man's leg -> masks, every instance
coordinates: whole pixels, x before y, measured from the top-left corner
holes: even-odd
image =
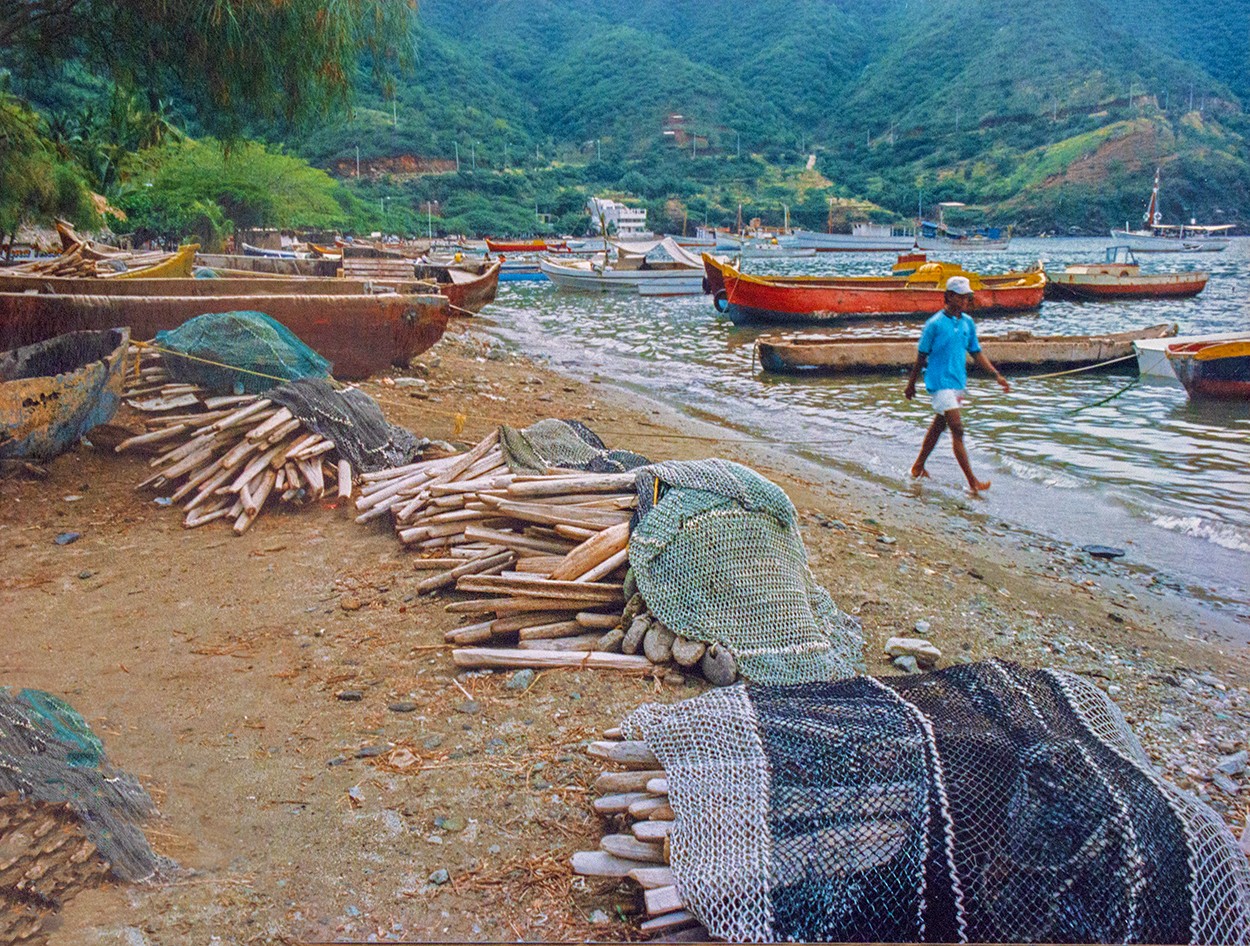
[[[942,433],[947,428],[947,420],[943,415],[935,414],[933,420],[924,437],[918,457],[911,470],[911,474],[914,478],[929,477],[925,467],[926,461],[937,444]]]
[[[972,471],[969,458],[964,443],[962,422],[959,409],[953,409],[945,413],[946,424],[951,431],[953,451],[956,459],[967,479],[970,489],[975,493],[989,489],[991,485],[990,481],[980,481],[976,479]]]

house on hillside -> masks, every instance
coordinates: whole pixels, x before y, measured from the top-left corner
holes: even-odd
[[[620,202],[605,198],[591,197],[586,204],[591,218],[593,232],[600,232],[602,225],[615,232],[617,238],[626,239],[645,237],[650,235],[646,225],[646,208],[631,208]]]

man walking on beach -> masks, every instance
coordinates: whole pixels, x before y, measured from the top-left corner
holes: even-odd
[[[935,416],[925,435],[918,457],[910,471],[914,478],[929,477],[924,465],[944,431],[949,427],[955,457],[965,475],[973,494],[989,489],[990,481],[979,481],[974,476],[963,440],[963,429],[960,407],[966,392],[966,354],[972,354],[975,363],[994,377],[1005,392],[1010,392],[1010,386],[981,350],[972,318],[964,313],[972,309],[973,293],[969,280],[962,276],[952,276],[947,281],[944,296],[944,308],[926,322],[919,341],[917,356],[903,393],[909,401],[915,397],[917,380],[923,369],[925,386],[931,397]]]

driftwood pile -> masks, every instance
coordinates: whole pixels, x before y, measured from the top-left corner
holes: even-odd
[[[642,741],[621,741],[619,729],[606,732],[607,740],[590,743],[587,754],[612,764],[597,779],[592,788],[598,795],[593,804],[594,810],[608,821],[611,830],[601,838],[599,850],[575,852],[571,861],[574,873],[591,878],[631,879],[640,886],[646,918],[640,925],[641,932],[671,940],[707,941],[708,933],[686,906],[678,889],[670,864],[670,836],[676,816],[669,802],[667,777],[656,758]]]
[[[160,363],[150,363],[128,378],[127,403],[141,412],[161,412],[145,421],[148,431],[120,442],[114,449],[119,452],[140,448],[157,454],[149,463],[157,471],[136,487],[168,492],[168,498],[186,511],[184,526],[191,529],[219,519],[231,519],[236,535],[247,531],[270,500],[300,504],[320,499],[329,492],[344,501],[352,496],[353,474],[350,462],[334,458],[335,443],[309,430],[285,408],[260,395],[207,396],[197,385],[173,383]]]
[[[494,432],[466,453],[363,476],[357,506],[362,523],[390,513],[401,541],[408,547],[439,557],[418,561],[419,567],[442,569],[416,586],[420,594],[453,588],[476,597],[448,605],[447,611],[472,615],[477,621],[446,633],[447,642],[465,646],[452,651],[456,665],[465,668],[534,668],[575,667],[651,671],[674,663],[681,673],[699,669],[715,684],[731,683],[737,674],[729,651],[680,638],[652,618],[628,571],[630,522],[637,505],[634,473],[595,473],[553,468],[547,475],[520,475],[510,472]]]
[[[39,802],[16,793],[0,794],[0,943],[17,943],[34,940],[65,903],[82,890],[102,885],[108,878],[110,863],[97,852],[96,845],[86,838],[79,816],[68,805]]]

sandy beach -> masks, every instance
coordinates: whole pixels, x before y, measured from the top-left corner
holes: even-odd
[[[51,463],[49,478],[0,480],[0,618],[9,629],[0,652],[0,686],[43,688],[68,700],[102,737],[113,764],[138,776],[161,808],[146,832],[154,848],[181,867],[161,884],[92,890],[69,902],[50,941],[57,944],[172,944],[419,940],[629,940],[639,906],[625,887],[573,877],[570,853],[595,847],[602,830],[586,789],[600,768],[582,750],[643,701],[676,701],[700,693],[706,684],[613,672],[545,671],[526,690],[508,688],[510,673],[456,674],[442,634],[461,622],[442,607],[455,595],[417,596],[414,587],[423,576],[384,520],[361,525],[330,500],[299,510],[269,511],[241,538],[219,523],[187,532],[178,514],[133,488],[147,473],[144,458],[84,447]],[[827,475],[729,431],[690,420],[610,385],[566,379],[461,323],[412,367],[362,384],[391,420],[423,436],[471,445],[501,422],[520,427],[549,416],[584,421],[608,444],[662,460],[716,456],[744,462],[783,486],[798,510],[814,576],[863,625],[869,673],[897,673],[881,649],[889,636],[910,636],[921,621],[948,663],[998,657],[1086,674],[1115,698],[1164,776],[1205,798],[1241,836],[1248,798],[1210,781],[1218,758],[1248,747],[1250,668],[1244,646],[1228,642],[1228,628],[1180,598],[1138,594],[1140,576],[1055,546],[1013,541],[994,522],[992,490],[970,516],[945,517],[871,483]],[[415,762],[391,765],[395,747],[408,747]],[[71,545],[52,541],[69,530],[82,533]]]

